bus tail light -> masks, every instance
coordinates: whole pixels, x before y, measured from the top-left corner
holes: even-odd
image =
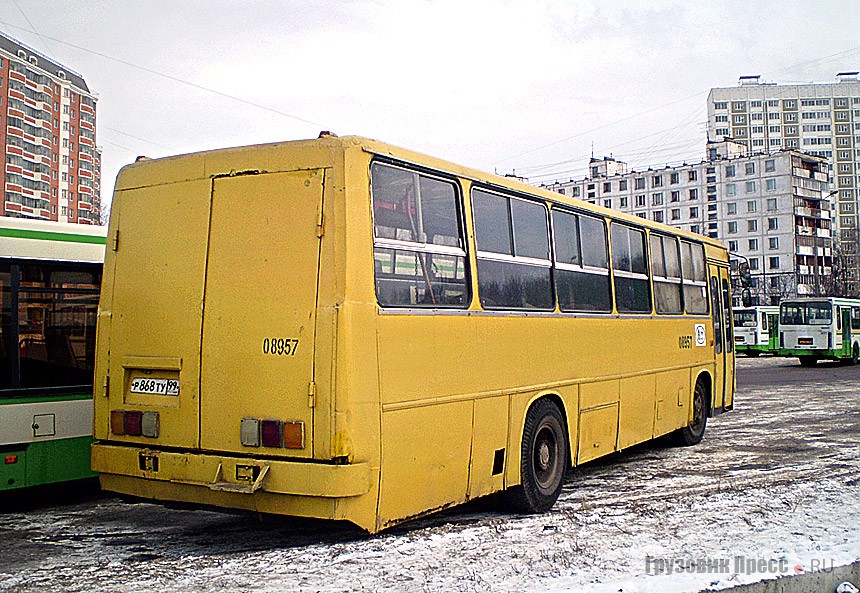
[[[278,420],[262,420],[260,424],[261,426],[261,439],[263,447],[278,448],[283,447],[283,423]]]
[[[16,464],[18,461],[18,455],[6,455],[5,458],[5,465],[9,465]]]
[[[242,418],[240,428],[240,437],[242,446],[255,447],[261,446],[272,448],[304,449],[304,423],[300,421],[285,421],[270,419],[262,420],[254,418]]]
[[[157,438],[160,433],[160,417],[158,412],[150,411],[146,412],[123,410],[112,410],[110,414],[110,425],[111,433],[115,435],[142,436],[153,438]]]

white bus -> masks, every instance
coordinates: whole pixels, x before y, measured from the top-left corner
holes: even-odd
[[[860,300],[831,297],[817,297],[785,300],[780,304],[780,344],[779,355],[784,356],[797,356],[803,366],[813,366],[819,359],[842,360],[856,364],[860,358]]]
[[[738,353],[744,353],[750,356],[757,356],[762,353],[775,354],[779,349],[779,306],[750,306],[752,307],[733,308],[735,345]]]

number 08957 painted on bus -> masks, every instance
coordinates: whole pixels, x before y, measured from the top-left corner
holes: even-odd
[[[149,498],[350,521],[373,533],[410,518],[485,495],[501,492],[515,511],[544,512],[558,499],[567,469],[664,434],[687,446],[701,441],[708,418],[733,408],[734,362],[727,251],[719,242],[375,141],[327,136],[318,139],[215,151],[131,164],[118,175],[109,236],[121,237],[106,254],[97,357],[94,465],[105,489]],[[140,378],[179,381],[178,396],[136,392],[127,387]],[[172,290],[142,290],[159,284]]]

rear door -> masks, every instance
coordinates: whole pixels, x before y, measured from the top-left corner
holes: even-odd
[[[252,174],[214,179],[205,292],[200,389],[200,444],[203,449],[231,452],[287,453],[293,456],[312,456],[313,446],[313,402],[315,329],[320,243],[318,225],[322,220],[323,170]],[[279,426],[290,449],[254,448],[240,439],[250,440],[255,422],[267,422],[268,431]]]
[[[198,394],[200,338],[210,202],[211,179],[203,179],[120,191],[114,204],[115,216],[119,216],[118,234],[108,238],[108,249],[113,250],[114,274],[113,298],[111,303],[110,384],[109,389],[110,409],[154,410],[160,413],[160,444],[189,448],[198,446]],[[178,382],[170,393],[146,392],[151,379]],[[120,439],[141,441],[142,437],[114,436]]]

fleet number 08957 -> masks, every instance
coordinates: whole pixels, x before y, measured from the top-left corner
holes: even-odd
[[[299,339],[285,338],[264,338],[262,342],[262,352],[267,355],[286,356],[295,356],[296,351],[299,343]]]

